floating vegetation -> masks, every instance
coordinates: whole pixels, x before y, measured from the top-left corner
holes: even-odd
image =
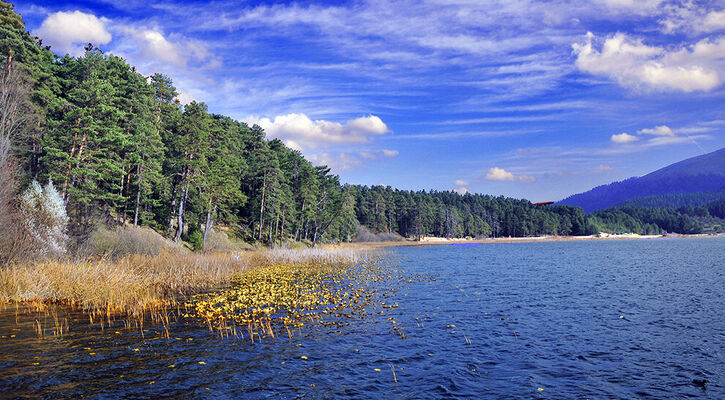
[[[371,313],[370,308],[397,308],[397,304],[389,305],[378,299],[391,296],[391,281],[409,282],[378,259],[372,257],[349,265],[329,264],[278,265],[258,268],[242,275],[234,280],[232,288],[218,292],[194,296],[187,306],[189,313],[185,316],[198,318],[206,323],[210,330],[216,330],[223,336],[231,336],[245,338],[253,342],[263,337],[274,337],[281,333],[292,337],[294,332],[313,322],[322,326],[335,327],[349,325],[349,321]],[[394,320],[390,318],[395,333],[405,338]]]

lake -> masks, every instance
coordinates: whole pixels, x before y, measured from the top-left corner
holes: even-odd
[[[445,245],[386,249],[386,258],[402,278],[389,282],[391,289],[367,315],[338,327],[309,326],[291,338],[282,335],[253,343],[220,337],[199,323],[184,319],[172,325],[169,339],[160,327],[146,327],[143,339],[137,329],[125,329],[122,324],[101,329],[82,314],[66,310],[70,331],[62,335],[39,338],[32,327],[37,316],[20,313],[10,304],[0,312],[0,397],[89,398],[160,398],[171,397],[214,398],[496,398],[682,398],[725,399],[725,239],[662,239],[640,240],[485,244],[467,247]],[[705,390],[692,380],[708,380]]]

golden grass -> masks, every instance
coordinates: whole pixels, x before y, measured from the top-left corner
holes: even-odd
[[[223,287],[246,271],[262,266],[281,264],[306,264],[329,263],[348,264],[357,260],[357,252],[338,249],[274,249],[268,250],[203,254],[163,250],[157,255],[129,255],[114,259],[108,257],[82,260],[44,260],[32,263],[11,264],[0,269],[0,302],[51,302],[67,304],[91,311],[111,313],[122,313],[139,316],[146,312],[177,306],[185,301],[190,295]]]

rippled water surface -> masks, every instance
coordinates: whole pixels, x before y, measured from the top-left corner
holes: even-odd
[[[81,314],[68,314],[70,333],[39,339],[32,326],[35,319],[8,306],[0,314],[0,397],[91,398],[230,398],[654,398],[725,398],[725,239],[632,240],[631,241],[487,244],[473,247],[439,246],[389,249],[389,259],[403,275],[431,277],[406,281],[382,301],[399,307],[370,309],[370,317],[351,320],[349,325],[331,328],[307,327],[291,339],[285,336],[253,343],[220,338],[194,322],[182,320],[172,326],[168,340],[160,327],[147,327],[143,339],[137,329],[125,329],[121,326],[100,329]],[[708,380],[705,390],[693,383],[693,379]]]

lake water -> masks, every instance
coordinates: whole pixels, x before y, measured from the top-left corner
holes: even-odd
[[[310,327],[293,338],[279,337],[252,343],[219,338],[204,327],[185,320],[172,326],[170,340],[162,335],[163,329],[150,327],[142,339],[137,330],[90,326],[86,316],[71,314],[70,333],[39,339],[32,329],[33,318],[6,308],[0,315],[0,397],[91,398],[354,398],[605,398],[725,398],[725,239],[665,239],[661,240],[487,244],[471,247],[439,246],[388,249],[389,259],[404,276],[424,276],[399,285],[383,302],[399,307],[372,309],[369,317],[352,320],[346,327]],[[693,379],[708,380],[705,390],[693,383]]]

